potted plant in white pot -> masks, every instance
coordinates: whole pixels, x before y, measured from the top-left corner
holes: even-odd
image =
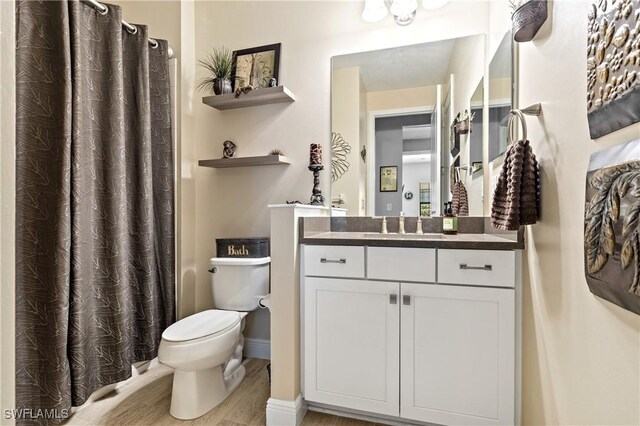
[[[199,60],[199,64],[208,71],[208,75],[202,78],[197,87],[202,90],[207,91],[212,91],[216,95],[232,93],[232,88],[231,81],[233,69],[233,55],[227,48],[222,47],[215,49],[211,52],[203,59]]]

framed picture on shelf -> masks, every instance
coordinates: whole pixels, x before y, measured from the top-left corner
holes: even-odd
[[[397,192],[398,189],[397,184],[397,166],[380,166],[380,192]]]
[[[278,82],[279,63],[280,57],[281,43],[273,44],[233,51],[233,56],[234,60],[232,85],[234,91],[238,88],[242,88],[251,85],[255,89],[270,87],[270,80],[273,79]]]

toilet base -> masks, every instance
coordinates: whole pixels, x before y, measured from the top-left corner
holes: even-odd
[[[242,381],[246,373],[245,367],[241,365],[225,379],[222,365],[211,368],[194,371],[182,371],[177,369],[174,373],[170,413],[174,418],[185,420],[194,419],[203,415],[217,406],[231,393],[235,390]]]

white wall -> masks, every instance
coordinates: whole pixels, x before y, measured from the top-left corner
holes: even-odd
[[[387,110],[404,108],[425,107],[423,106],[435,107],[437,86],[422,86],[405,89],[367,92],[367,110],[372,111]]]
[[[4,52],[0,72],[0,131],[2,143],[0,145],[0,217],[0,273],[0,333],[1,337],[0,352],[0,410],[15,408],[15,243],[15,83],[15,1],[0,1],[0,51]],[[5,425],[13,424],[14,420],[6,419],[2,410],[0,424]]]
[[[501,105],[504,100],[509,100],[511,96],[511,79],[507,78],[498,78],[494,79],[491,79],[489,83],[489,101],[491,105],[493,99],[496,103],[498,100]]]
[[[361,183],[361,175],[360,171],[361,165],[359,152],[361,143],[360,138],[360,120],[362,108],[360,104],[361,98],[361,83],[359,66],[334,70],[332,74],[332,88],[333,92],[331,112],[332,116],[332,131],[340,134],[345,141],[350,145],[351,151],[346,155],[346,159],[350,165],[346,173],[332,184],[332,196],[337,198],[340,194],[344,194],[345,203],[337,207],[346,208],[349,216],[359,216],[361,195],[360,191]],[[330,166],[325,169],[330,173]]]
[[[280,81],[296,94],[297,102],[219,112],[199,102],[200,93],[194,96],[195,136],[189,141],[195,145],[197,159],[220,158],[222,141],[230,139],[239,144],[239,156],[263,155],[273,148],[280,148],[293,161],[290,166],[225,169],[195,168],[196,269],[195,308],[200,311],[211,306],[211,294],[207,269],[208,258],[215,253],[214,238],[238,236],[263,236],[269,233],[269,215],[266,205],[291,200],[308,201],[312,187],[311,173],[307,170],[310,142],[322,143],[325,148],[325,164],[329,164],[330,122],[330,58],[336,55],[431,41],[485,32],[488,24],[488,8],[486,3],[473,1],[450,4],[438,12],[420,12],[415,23],[405,28],[399,28],[391,19],[375,24],[369,24],[361,20],[362,2],[325,1],[283,2],[261,2],[197,1],[195,5],[195,46],[197,59],[213,47],[224,45],[236,49],[282,42]],[[252,315],[245,334],[257,338],[269,338],[267,318]],[[323,193],[328,197],[330,186],[329,171],[321,172]]]
[[[523,378],[523,423],[534,425],[550,424],[581,425],[640,424],[640,317],[594,296],[589,292],[584,276],[583,243],[583,221],[585,197],[585,177],[590,153],[640,137],[640,124],[633,125],[596,141],[590,141],[586,116],[586,64],[587,16],[590,5],[588,1],[551,1],[550,17],[533,42],[520,44],[519,79],[520,107],[541,101],[544,113],[540,118],[528,117],[529,139],[541,165],[542,183],[542,217],[539,223],[527,228],[527,241],[524,259]]]
[[[194,13],[195,6],[193,0],[178,1],[174,0],[135,1],[131,0],[115,0],[111,2],[122,6],[123,18],[129,22],[148,25],[150,36],[167,40],[174,51],[173,57],[177,59],[178,64],[177,95],[177,119],[174,124],[177,132],[176,171],[178,182],[176,197],[176,249],[178,261],[176,266],[177,282],[177,297],[178,319],[195,312],[195,248],[196,232],[194,171],[196,167],[195,146],[193,142],[193,91],[196,63],[194,41],[195,34]]]
[[[454,95],[452,101],[453,110],[457,113],[470,108],[470,100],[478,84],[485,73],[486,52],[485,45],[486,41],[484,36],[478,36],[476,37],[468,37],[456,40],[454,46],[454,50],[450,59],[449,66],[447,74],[454,74]]]
[[[358,148],[358,162],[360,163],[359,168],[359,198],[358,215],[362,216],[366,215],[366,208],[367,180],[366,151],[367,147],[368,127],[367,97],[367,93],[362,80],[360,80],[359,100],[360,104],[359,119],[359,130],[360,144]],[[361,153],[364,147],[365,151],[365,160],[362,159]]]
[[[406,216],[419,216],[419,204],[420,200],[419,183],[422,182],[430,182],[431,176],[431,171],[430,162],[422,162],[420,163],[404,163],[402,170],[402,185],[404,185],[404,191],[402,195],[402,209],[405,213]],[[411,200],[407,200],[404,196],[409,191],[413,193],[413,197]]]

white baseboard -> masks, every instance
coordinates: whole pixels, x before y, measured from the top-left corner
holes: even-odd
[[[295,401],[288,401],[271,398],[267,401],[266,418],[267,426],[299,426],[302,422],[307,410],[306,403],[299,394]]]
[[[244,355],[248,358],[254,358],[270,360],[270,340],[250,338],[244,338]]]

